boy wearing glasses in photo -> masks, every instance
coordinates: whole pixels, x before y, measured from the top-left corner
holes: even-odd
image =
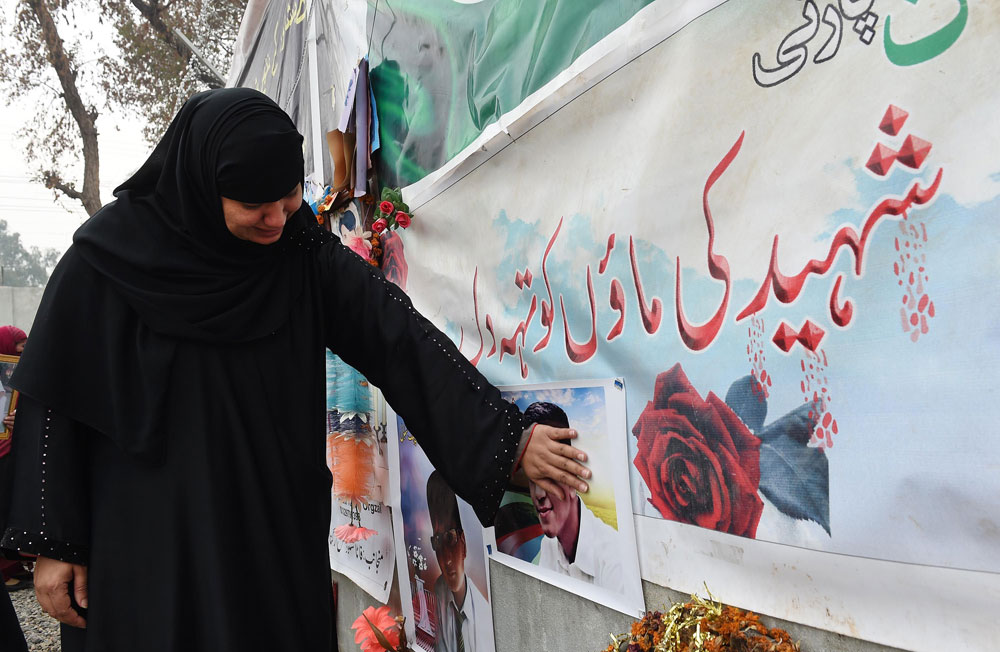
[[[468,579],[465,573],[466,540],[460,517],[456,496],[436,469],[428,478],[426,491],[429,515],[432,526],[431,546],[435,553],[441,572],[434,586],[437,610],[437,633],[434,652],[485,652],[493,650],[493,641],[489,640],[490,630],[479,620],[492,618],[490,607],[480,592]]]

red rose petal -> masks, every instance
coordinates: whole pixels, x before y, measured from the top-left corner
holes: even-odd
[[[760,441],[719,397],[710,392],[704,400],[692,386],[678,364],[657,377],[653,401],[649,402],[631,430],[637,438],[637,453],[633,462],[651,494],[649,502],[666,518],[745,536],[755,536],[763,506],[758,496]],[[754,377],[770,382],[771,378],[759,365],[763,358],[758,351]]]
[[[671,396],[675,394],[693,391],[693,388],[687,377],[682,370],[680,363],[676,363],[671,369],[658,375],[655,382],[653,403],[659,408],[666,407],[666,402]]]

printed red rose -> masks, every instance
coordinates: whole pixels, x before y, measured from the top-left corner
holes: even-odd
[[[390,230],[382,239],[383,254],[382,259],[382,269],[386,279],[392,282],[405,291],[407,282],[408,268],[404,252],[402,238]]]
[[[665,518],[754,539],[764,504],[757,494],[760,478],[760,442],[728,406],[711,391],[704,400],[691,385],[679,363],[656,378],[653,401],[649,401],[631,430],[638,440],[638,451],[633,462],[652,494],[649,501]]]
[[[380,218],[373,223],[372,227],[375,232],[379,234],[383,233],[386,229],[388,225],[386,220],[384,218]]]
[[[380,211],[385,214],[390,214],[394,211],[394,206],[392,202],[386,200],[381,202],[379,206]]]
[[[403,228],[407,228],[411,222],[411,217],[406,213],[402,211],[398,211],[395,216],[395,219],[398,225]]]

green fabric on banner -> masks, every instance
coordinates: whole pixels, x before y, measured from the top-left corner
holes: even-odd
[[[584,52],[624,23],[653,0],[621,0],[614,2],[595,0],[488,0],[470,5],[448,0],[379,1],[374,19],[370,58],[372,84],[380,114],[380,133],[383,149],[379,172],[384,185],[406,186],[438,168],[466,147],[490,124],[563,71]],[[376,11],[376,3],[371,0],[370,11]]]

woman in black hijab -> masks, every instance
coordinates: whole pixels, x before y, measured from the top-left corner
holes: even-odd
[[[144,166],[116,191],[116,198],[81,227],[49,283],[12,385],[22,392],[17,424],[15,497],[3,547],[38,556],[35,584],[41,606],[63,622],[64,649],[109,652],[242,652],[255,649],[326,652],[333,638],[327,544],[330,476],[325,464],[325,348],[332,350],[378,385],[455,491],[474,507],[482,522],[490,525],[516,458],[535,482],[568,481],[585,488],[584,454],[561,442],[573,433],[539,425],[531,436],[519,414],[397,288],[317,225],[301,198],[302,140],[290,119],[267,97],[249,89],[226,89],[198,94],[186,103]],[[283,561],[283,582],[262,586],[259,571]]]

